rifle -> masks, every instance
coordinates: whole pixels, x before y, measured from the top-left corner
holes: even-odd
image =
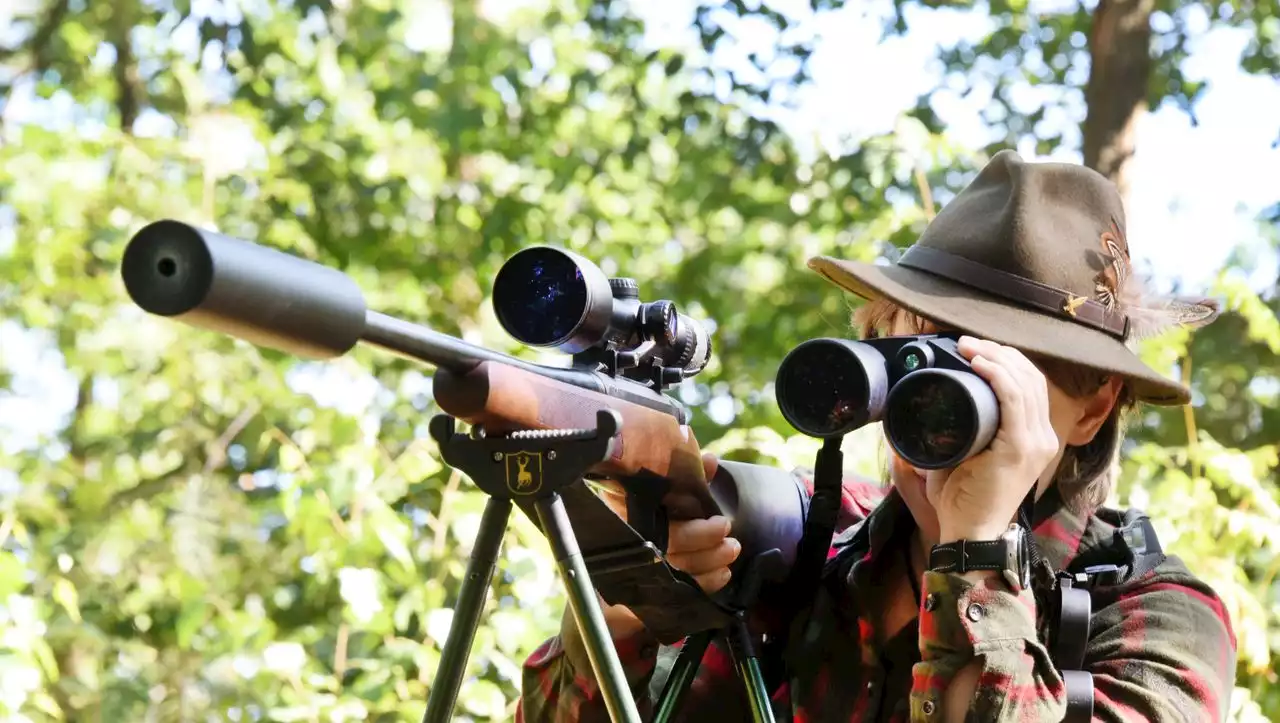
[[[668,301],[641,302],[634,279],[607,277],[592,261],[570,251],[546,246],[527,247],[509,258],[494,279],[493,302],[500,323],[518,342],[572,354],[569,367],[533,364],[370,309],[357,283],[340,271],[270,248],[172,220],[150,222],[132,237],[123,256],[122,277],[130,298],[147,312],[308,359],[335,359],[361,343],[435,368],[432,394],[444,414],[433,417],[429,428],[448,464],[466,473],[489,496],[423,721],[446,721],[454,705],[512,505],[517,506],[539,526],[555,555],[575,619],[613,720],[640,721],[597,599],[628,606],[663,644],[689,638],[658,702],[656,722],[674,715],[714,634],[726,634],[758,721],[773,721],[760,669],[745,626],[745,613],[766,583],[780,581],[797,559],[809,501],[806,489],[791,475],[765,467],[722,461],[714,480],[707,480],[687,408],[665,393],[669,387],[702,371],[711,358],[711,339],[704,326]],[[664,556],[668,520],[721,514],[731,519],[731,534],[743,544],[730,586],[713,597],[704,594],[691,576],[668,565]],[[590,478],[625,494],[625,520],[584,483]],[[469,436],[456,432],[458,421],[472,425]]]

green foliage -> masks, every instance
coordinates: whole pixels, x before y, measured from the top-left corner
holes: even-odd
[[[189,7],[135,2],[50,4],[32,19],[33,41],[10,54],[13,68],[43,71],[11,76],[10,103],[35,79],[37,94],[74,112],[76,123],[7,125],[0,153],[0,202],[16,221],[16,242],[4,252],[0,314],[33,344],[62,369],[53,382],[77,391],[48,435],[4,453],[21,486],[5,498],[0,582],[4,584],[5,706],[34,719],[195,720],[212,716],[285,720],[399,720],[421,715],[484,498],[441,466],[424,427],[434,408],[425,371],[366,351],[326,365],[302,363],[139,313],[117,279],[123,243],[144,223],[165,216],[208,225],[341,268],[359,281],[374,308],[511,352],[530,356],[499,332],[488,306],[489,283],[504,257],[529,244],[546,243],[580,250],[611,271],[637,277],[647,298],[669,298],[716,325],[717,361],[699,383],[683,391],[696,409],[699,438],[724,454],[745,456],[732,439],[716,440],[727,427],[784,430],[764,385],[784,351],[804,338],[847,329],[847,302],[803,266],[807,256],[835,251],[874,258],[874,244],[920,219],[889,210],[884,189],[911,183],[912,156],[888,138],[854,157],[805,163],[775,128],[739,110],[754,99],[744,90],[730,103],[708,96],[709,71],[665,48],[637,48],[638,22],[604,4],[559,3],[486,17],[468,5],[383,2],[243,6],[243,13],[197,17]],[[542,539],[518,516],[507,542],[460,703],[475,720],[509,720],[521,662],[558,624],[563,599]],[[131,83],[120,84],[110,62],[77,63],[85,55],[107,56],[120,22],[129,22]],[[15,361],[12,401],[45,399]],[[50,11],[60,15],[48,38],[41,29]],[[741,300],[752,293],[763,297],[748,314]],[[706,411],[732,397],[727,414]]]
[[[961,41],[939,52],[953,87],[962,94],[990,86],[991,101],[981,115],[994,133],[988,151],[1011,146],[1026,138],[1035,139],[1037,152],[1047,154],[1063,146],[1070,149],[1079,147],[1078,133],[1087,101],[1082,94],[1088,79],[1094,42],[1091,31],[1097,1],[1054,2],[1042,6],[1022,0],[996,0],[980,5],[966,0],[893,0],[896,11],[890,32],[908,31],[910,11],[922,9],[971,9],[979,6],[992,17],[994,30],[976,42]],[[1228,27],[1244,29],[1252,36],[1239,58],[1243,70],[1265,76],[1280,74],[1280,2],[1273,0],[1157,0],[1153,3],[1127,3],[1134,7],[1152,6],[1150,59],[1151,71],[1146,90],[1147,105],[1154,109],[1168,102],[1195,118],[1195,104],[1208,86],[1206,81],[1189,79],[1182,70],[1191,45],[1212,28]],[[917,115],[932,125],[936,122],[928,97],[922,97]],[[1032,101],[1017,91],[1023,83],[1045,92]]]
[[[0,126],[0,379],[7,408],[30,410],[3,432],[0,486],[0,708],[33,720],[406,720],[421,716],[484,498],[440,463],[424,425],[434,412],[428,371],[362,350],[339,362],[305,363],[142,314],[129,301],[118,276],[123,243],[144,223],[166,216],[213,227],[340,268],[360,282],[372,307],[514,354],[537,357],[501,334],[489,306],[490,280],[508,254],[537,242],[572,248],[715,325],[716,358],[708,371],[680,390],[704,447],[733,459],[808,465],[816,448],[782,422],[768,386],[779,358],[804,338],[846,333],[850,301],[803,267],[820,252],[870,260],[911,241],[928,217],[917,199],[917,172],[942,189],[948,171],[974,169],[979,157],[929,132],[923,116],[841,158],[805,159],[774,124],[750,112],[803,77],[804,67],[768,86],[709,68],[705,57],[643,44],[643,28],[621,2],[556,1],[484,4],[385,0],[274,3],[46,2],[16,20],[18,44],[0,54],[8,115],[32,92],[49,121]],[[1160,340],[1144,352],[1156,365],[1189,372],[1200,399],[1191,440],[1180,409],[1140,418],[1120,496],[1150,502],[1177,550],[1224,589],[1241,632],[1241,690],[1270,717],[1280,712],[1272,674],[1276,540],[1276,301],[1251,294],[1224,272],[1221,291],[1232,312],[1204,333]],[[514,515],[460,702],[471,720],[510,720],[522,661],[558,624],[564,600],[544,543],[526,518]],[[870,429],[846,445],[851,465],[875,475],[880,451]],[[707,8],[696,17],[705,52],[725,34]],[[1074,19],[1039,18],[1065,43]],[[1016,48],[1032,20],[1018,20],[1005,42]],[[783,53],[803,61],[808,48],[797,42]]]

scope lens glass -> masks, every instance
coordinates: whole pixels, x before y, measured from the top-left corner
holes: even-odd
[[[904,458],[926,464],[941,464],[953,459],[966,450],[976,432],[973,404],[966,389],[958,382],[944,375],[921,372],[904,378],[894,391],[890,408],[886,413],[889,434]]]
[[[572,258],[553,249],[541,248],[518,252],[504,265],[495,279],[494,292],[495,312],[504,329],[516,339],[529,345],[556,345],[571,336],[582,319],[587,303],[587,287],[582,272]]]
[[[801,432],[814,436],[822,436],[836,433],[866,418],[868,397],[866,377],[856,357],[848,350],[834,343],[821,343],[798,348],[787,358],[779,375],[777,393],[779,406],[786,412],[792,424]]]

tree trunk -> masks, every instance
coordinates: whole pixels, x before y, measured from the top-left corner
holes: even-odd
[[[1152,67],[1150,49],[1152,32],[1150,22],[1156,0],[1099,0],[1094,13],[1089,42],[1091,57],[1090,75],[1085,90],[1087,116],[1083,126],[1083,153],[1085,165],[1100,172],[1116,183],[1122,196],[1127,199],[1130,163],[1134,153],[1137,121],[1148,108],[1147,93]]]

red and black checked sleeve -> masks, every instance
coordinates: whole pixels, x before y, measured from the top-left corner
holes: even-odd
[[[1152,723],[1226,720],[1235,673],[1236,641],[1228,614],[1214,591],[1191,574],[1176,557],[1170,557],[1150,574],[1095,595],[1090,640],[1084,661],[1095,682],[1094,720]],[[1015,594],[995,578],[973,583],[960,575],[926,572],[921,611],[920,642],[923,660],[913,668],[912,721],[948,720],[942,708],[947,688],[956,674],[971,663],[979,666],[980,674],[965,719],[1000,723],[1061,721],[1066,710],[1064,682],[1036,634],[1035,602],[1030,592]]]

